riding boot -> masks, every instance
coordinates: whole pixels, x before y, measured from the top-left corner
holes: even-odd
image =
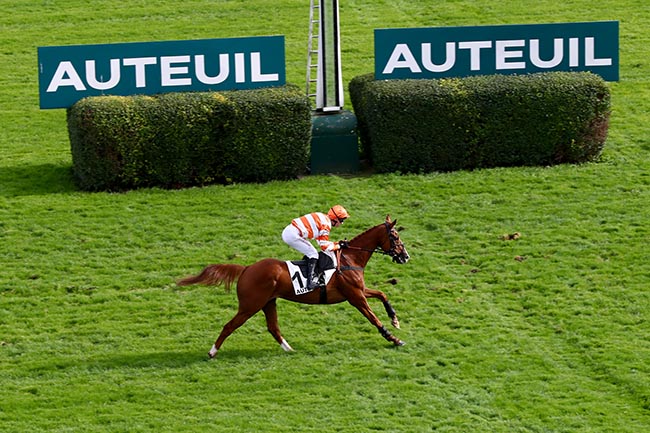
[[[318,276],[316,273],[316,267],[318,259],[316,258],[308,258],[307,267],[307,277],[306,275],[307,283],[307,290],[311,290],[315,289],[318,285]]]

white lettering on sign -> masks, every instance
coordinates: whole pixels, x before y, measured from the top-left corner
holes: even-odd
[[[420,53],[413,53],[407,44],[396,44],[388,60],[383,69],[383,74],[390,74],[399,69],[407,69],[412,73],[422,73],[423,69],[432,72],[445,72],[453,68],[462,52],[469,53],[470,70],[475,71],[481,71],[481,66],[482,53],[489,52],[493,57],[495,70],[519,70],[526,69],[530,64],[541,69],[550,69],[559,65],[565,58],[565,38],[554,38],[553,43],[553,53],[551,57],[542,59],[540,53],[540,39],[524,40],[526,39],[486,41],[476,41],[450,42],[445,42],[445,62],[438,64],[433,62],[433,49],[431,43],[420,43]],[[580,49],[581,38],[568,38],[568,59],[569,67],[575,68],[581,66],[581,59],[583,66],[612,66],[612,58],[596,58],[595,37],[584,37],[584,49],[582,53]],[[524,48],[528,48],[526,57]]]
[[[154,65],[157,63],[157,59],[154,57],[145,57],[141,58],[125,58],[122,62],[124,66],[135,66],[135,80],[137,88],[142,88],[146,87],[146,76],[145,69],[147,65]]]
[[[199,55],[195,56],[195,66],[197,79],[202,83],[210,85],[219,84],[223,82],[228,78],[230,71],[228,54],[223,53],[219,55],[219,75],[212,77],[207,75],[205,71],[205,55]]]
[[[569,43],[569,56],[570,62],[569,60],[570,67],[579,67],[579,38],[570,38]]]
[[[539,53],[539,39],[530,39],[530,57],[532,64],[539,68],[548,69],[553,68],[560,64],[563,58],[563,50],[564,44],[562,38],[554,38],[554,44],[553,57],[549,60],[542,60]]]
[[[422,72],[416,60],[407,44],[396,44],[396,45],[383,71],[384,74],[391,74],[396,68],[408,68],[414,73],[418,73]]]
[[[492,41],[472,41],[470,42],[459,42],[459,49],[470,49],[470,68],[473,72],[481,69],[480,62],[480,50],[484,48],[492,48]]]
[[[67,61],[60,62],[47,89],[47,92],[56,92],[60,86],[73,86],[78,91],[85,91],[86,89],[80,77],[71,62]]]
[[[445,62],[439,65],[432,62],[432,51],[430,43],[422,43],[422,62],[425,69],[432,72],[444,72],[450,70],[454,66],[456,59],[456,46],[455,42],[447,42],[445,46],[446,46],[446,53]]]
[[[189,70],[189,66],[172,66],[176,64],[190,63],[190,56],[174,56],[170,57],[164,56],[161,59],[161,84],[163,87],[168,86],[180,86],[191,85],[191,78],[173,78],[174,75],[187,75]]]
[[[248,71],[252,82],[273,82],[279,79],[279,73],[262,73],[262,61],[260,52],[251,52],[247,60],[246,53],[234,53],[234,67],[230,68],[230,55],[223,53],[218,55],[219,73],[215,76],[209,76],[206,70],[206,60],[204,55],[196,55],[149,57],[126,58],[120,59],[115,58],[109,60],[110,72],[108,76],[97,76],[97,66],[95,60],[87,60],[84,64],[85,71],[77,71],[71,61],[61,61],[58,65],[47,88],[46,92],[56,92],[62,87],[73,87],[77,91],[85,91],[88,87],[98,90],[108,90],[118,86],[122,78],[128,74],[132,74],[137,88],[145,88],[147,84],[147,67],[152,68],[159,65],[161,87],[191,86],[195,78],[201,83],[211,85],[223,83],[229,78],[234,69],[235,83],[245,83]]]
[[[244,60],[245,62],[244,53],[234,53],[235,61],[235,83],[244,83],[245,81]]]
[[[599,59],[595,58],[595,38],[591,37],[587,37],[585,40],[585,66],[612,66],[612,58],[607,58]]]
[[[254,82],[271,82],[279,80],[279,75],[277,73],[271,74],[261,74],[261,53],[257,52],[252,52],[250,56],[251,58],[251,80]]]
[[[496,41],[496,50],[495,54],[496,58],[496,70],[507,69],[526,69],[526,62],[508,62],[508,59],[523,59],[523,50],[509,50],[509,48],[525,47],[525,40],[507,40],[505,41]]]
[[[95,61],[91,60],[87,60],[85,63],[86,71],[86,78],[89,86],[94,89],[103,90],[111,89],[117,85],[120,79],[120,70],[119,72],[120,64],[119,59],[110,59],[110,78],[108,81],[104,81],[102,76],[98,81],[96,77],[95,66]]]

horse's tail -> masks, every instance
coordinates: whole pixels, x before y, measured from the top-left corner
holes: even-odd
[[[186,277],[177,281],[177,286],[185,286],[194,284],[215,285],[224,284],[226,290],[229,291],[233,282],[236,281],[246,268],[245,266],[236,264],[213,264],[213,265],[206,266],[200,274]]]

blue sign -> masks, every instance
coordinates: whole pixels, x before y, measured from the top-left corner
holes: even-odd
[[[477,75],[506,74],[521,74],[552,71],[590,71],[609,81],[617,81],[619,77],[619,27],[617,21],[600,22],[492,26],[394,29],[375,29],[375,79],[431,78],[458,77]]]
[[[245,89],[284,85],[286,81],[284,36],[257,37],[117,44],[38,47],[40,109],[64,108],[87,96],[149,94],[172,92]]]

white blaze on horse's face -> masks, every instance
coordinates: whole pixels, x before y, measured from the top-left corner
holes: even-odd
[[[396,230],[392,229],[390,230],[389,237],[391,245],[390,250],[390,254],[394,262],[399,264],[403,264],[407,263],[410,257],[407,251]]]
[[[402,244],[401,246],[401,250],[398,254],[393,257],[393,261],[399,264],[403,264],[407,263],[410,258],[410,257],[406,249]]]
[[[410,258],[410,256],[407,251],[405,247],[402,244],[403,250],[403,260],[402,264],[407,263]]]

